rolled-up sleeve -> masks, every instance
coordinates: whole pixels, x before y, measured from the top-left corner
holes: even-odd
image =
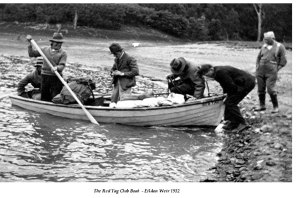
[[[36,50],[35,51],[31,45],[29,45],[28,48],[28,53],[29,57],[36,57],[41,56],[39,52]]]

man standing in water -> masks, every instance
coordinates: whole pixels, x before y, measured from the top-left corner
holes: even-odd
[[[67,54],[61,47],[63,43],[64,42],[62,33],[56,32],[55,32],[52,39],[49,39],[51,43],[49,47],[45,47],[41,48],[42,51],[55,68],[60,75],[62,76],[62,71],[64,70],[66,63],[67,58]],[[46,63],[48,62],[44,61],[41,71],[42,82],[41,83],[41,100],[46,101],[50,101],[62,90],[63,84],[51,69],[51,67]],[[29,40],[29,44],[28,49],[29,57],[37,57],[42,55],[36,50],[34,50],[30,41],[32,36],[28,35],[27,38]]]
[[[276,83],[278,74],[278,71],[286,65],[287,61],[285,54],[286,51],[284,46],[280,43],[276,42],[274,33],[272,31],[264,33],[264,44],[261,49],[258,55],[256,65],[256,73],[258,89],[259,103],[259,108],[255,109],[255,111],[262,111],[266,110],[265,102],[266,94],[266,87],[271,99],[273,105],[273,109],[272,113],[276,113],[279,111],[278,104],[276,87]]]

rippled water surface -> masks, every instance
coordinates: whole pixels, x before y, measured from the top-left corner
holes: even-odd
[[[204,177],[207,169],[215,164],[215,153],[220,149],[221,141],[213,132],[204,131],[197,128],[166,128],[162,127],[156,128],[133,127],[118,125],[111,125],[103,124],[98,127],[87,122],[59,118],[49,115],[26,111],[17,107],[11,107],[9,99],[5,99],[1,101],[0,119],[0,181],[100,181],[198,181]]]
[[[112,124],[102,124],[98,126],[85,121],[65,119],[22,109],[11,105],[9,97],[3,97],[0,101],[0,182],[23,181],[52,181],[56,182],[75,181],[181,181],[201,181],[206,175],[206,171],[216,163],[216,153],[221,149],[222,137],[215,134],[212,129],[185,128],[149,127],[135,127]],[[15,90],[16,84],[28,71],[16,65],[23,63],[6,64],[2,61],[0,84],[0,97]]]

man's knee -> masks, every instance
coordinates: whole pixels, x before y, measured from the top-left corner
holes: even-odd
[[[275,89],[269,88],[268,89],[268,94],[271,95],[277,95],[277,91]]]

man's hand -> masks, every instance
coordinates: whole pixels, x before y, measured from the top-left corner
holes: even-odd
[[[29,46],[32,46],[31,41],[32,40],[32,36],[31,35],[27,35],[26,38],[26,39],[28,42]]]
[[[52,72],[56,73],[55,72],[55,71],[59,72],[58,69],[59,68],[54,66],[52,70],[51,68]]]
[[[283,67],[279,65],[278,65],[277,67],[277,71],[278,71]]]
[[[116,69],[113,73],[114,76],[123,76],[125,74],[121,72],[117,70]]]
[[[32,38],[32,36],[31,35],[27,35],[26,38],[29,43],[31,42]]]
[[[167,76],[166,77],[167,80],[172,79],[175,77],[173,76],[175,75],[171,74]]]
[[[187,98],[187,102],[191,102],[196,100],[198,99],[193,96],[188,94],[186,95],[188,99]]]
[[[196,100],[198,100],[194,97],[190,97],[189,100],[188,98],[186,102],[192,102]]]

